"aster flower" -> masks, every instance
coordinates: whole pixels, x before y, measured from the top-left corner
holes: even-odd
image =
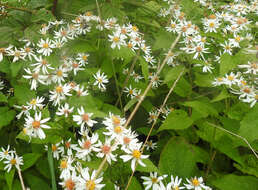
[[[73,121],[74,121],[79,125],[81,126],[81,131],[83,131],[85,126],[85,124],[89,126],[89,127],[93,127],[94,124],[98,122],[96,121],[91,119],[91,115],[92,117],[93,113],[87,113],[85,112],[83,107],[81,106],[82,107],[77,109],[79,115],[73,115]]]
[[[65,105],[59,107],[57,112],[55,113],[60,116],[65,115],[63,116],[68,117],[69,114],[73,112],[74,107],[69,108],[69,104],[67,103],[63,104]]]
[[[53,70],[54,68],[50,66],[49,62],[45,59],[43,59],[41,55],[38,57],[36,56],[34,57],[37,62],[33,64],[31,64],[31,66],[35,66],[36,67],[32,70],[37,71],[41,70],[43,74],[47,74],[49,73],[48,70]]]
[[[62,85],[61,84],[57,86],[56,85],[55,90],[51,91],[50,92],[51,96],[50,94],[50,101],[53,101],[53,104],[56,106],[58,103],[59,105],[61,100],[65,100],[66,98],[66,96],[71,96],[70,92],[69,94],[71,88],[70,86],[66,84]]]
[[[43,123],[45,123],[51,119],[49,118],[41,119],[42,115],[40,111],[39,113],[35,113],[35,114],[34,118],[30,116],[27,116],[27,118],[25,118],[25,122],[26,122],[24,126],[26,126],[24,127],[32,133],[29,134],[33,137],[39,137],[41,139],[45,139],[46,136],[42,128],[48,129],[51,128],[47,125]]]
[[[163,179],[167,177],[167,175],[159,176],[158,176],[157,172],[150,172],[150,177],[143,176],[140,178],[144,180],[143,184],[146,186],[145,189],[146,190],[150,189],[152,186],[152,190],[160,190],[160,184],[159,184]]]
[[[109,82],[106,75],[104,74],[106,73],[100,73],[100,70],[94,75],[93,76],[96,80],[93,85],[97,85],[99,89],[104,90],[106,90],[105,83],[108,83]]]
[[[142,159],[145,159],[149,157],[148,155],[142,155],[141,150],[140,151],[142,143],[136,143],[134,147],[130,147],[129,145],[128,149],[124,149],[124,150],[127,154],[128,155],[124,155],[120,156],[121,160],[122,158],[124,162],[126,162],[130,160],[131,160],[131,167],[132,171],[135,171],[136,163],[136,162],[140,164],[140,165],[144,167],[146,166],[142,161]]]
[[[30,72],[32,71],[28,68],[26,69],[24,69],[28,75],[23,75],[23,77],[30,80],[31,88],[31,90],[36,90],[38,85],[38,83],[45,84],[45,81],[47,77],[48,76],[42,75],[39,73],[39,70],[35,70],[34,72]]]
[[[78,177],[75,171],[70,171],[72,172],[66,172],[68,173],[64,176],[63,177],[62,182],[59,182],[59,185],[61,185],[63,189],[64,190],[75,190],[76,186],[76,184],[80,183],[79,182]]]
[[[99,144],[100,150],[97,154],[96,156],[101,158],[105,157],[107,158],[107,162],[111,165],[111,161],[114,160],[112,161],[117,161],[116,156],[118,155],[113,155],[115,154],[111,153],[117,149],[117,146],[111,144],[112,140],[111,138],[107,138],[109,139],[105,139],[105,143],[103,145],[100,141]]]
[[[171,183],[170,181],[167,185],[167,189],[170,190],[171,189],[172,190],[176,190],[185,189],[185,187],[180,186],[182,179],[177,176],[174,178],[171,174]]]
[[[44,105],[45,104],[41,104],[44,102],[45,98],[43,97],[36,97],[36,99],[34,98],[30,100],[32,101],[28,102],[27,101],[28,109],[31,109],[36,110],[38,106],[39,109],[42,109]]]
[[[87,168],[83,168],[81,172],[81,176],[79,176],[78,181],[79,179],[79,183],[76,184],[76,189],[79,190],[100,190],[106,185],[104,184],[100,184],[103,179],[103,177],[96,178],[96,170],[93,171],[91,175],[90,176],[89,169]]]
[[[60,178],[62,178],[60,179],[65,178],[70,175],[70,172],[74,170],[74,167],[72,165],[74,161],[70,156],[64,158],[60,161],[59,168],[61,171]]]
[[[44,55],[45,56],[49,56],[52,52],[52,48],[53,50],[54,46],[52,42],[48,37],[46,40],[41,39],[38,43],[37,46],[40,48],[37,52]]]
[[[23,158],[18,156],[16,153],[17,152],[12,152],[4,159],[7,159],[3,162],[5,165],[4,170],[7,170],[7,172],[11,172],[10,171],[14,166],[18,169],[20,169],[20,165],[23,165]]]
[[[5,150],[2,146],[0,153],[0,161],[4,160],[2,159],[7,159],[8,156],[11,156],[9,155],[15,153],[15,151],[11,150],[10,151],[10,146],[9,144]]]
[[[203,178],[201,177],[198,178],[196,177],[192,178],[190,180],[188,179],[186,179],[188,183],[189,184],[184,184],[187,189],[200,190],[205,189],[208,187],[206,186],[205,186],[203,182]]]

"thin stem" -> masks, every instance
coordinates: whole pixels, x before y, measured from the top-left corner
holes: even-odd
[[[157,117],[158,118],[161,113],[161,112],[165,106],[169,97],[173,91],[176,85],[183,74],[185,69],[184,67],[183,70],[182,70],[177,78],[170,89],[163,102],[158,112]],[[153,129],[157,121],[157,118],[153,123],[149,132],[143,145],[141,149],[141,152],[142,154],[147,143]],[[135,171],[133,171],[130,177],[125,190],[127,190],[128,189],[130,184]],[[138,163],[137,161],[136,164],[135,168],[137,167]]]
[[[126,86],[129,80],[131,73],[132,73],[137,60],[138,60],[140,54],[140,50],[138,50],[137,53],[137,55],[135,56],[132,64],[125,80],[123,84],[120,96],[121,98],[124,90],[124,89]],[[117,100],[117,103],[116,101],[115,105],[116,107],[119,102],[119,100]]]
[[[52,14],[56,16],[56,11],[58,0],[53,0],[53,6],[51,12],[52,10]]]
[[[52,190],[57,190],[56,183],[54,168],[53,158],[52,153],[51,145],[49,143],[48,150],[48,160],[51,176],[52,186]]]
[[[130,115],[125,124],[125,127],[127,127],[131,121],[133,117],[137,111],[139,107],[143,101],[145,97],[151,88],[154,81],[158,76],[167,62],[168,59],[171,52],[172,51],[179,40],[181,36],[181,33],[179,33],[179,34],[175,40],[172,44],[169,50],[167,55],[163,61],[161,66],[159,68],[157,72],[145,90],[143,94],[139,100],[139,101],[135,107],[133,111]]]
[[[10,9],[22,11],[32,13],[36,13],[34,12],[36,11],[25,8],[21,7],[14,7],[4,4],[0,3],[0,6],[2,6],[6,8],[6,9]]]
[[[21,172],[21,170],[18,164],[17,168],[18,174],[20,181],[22,189],[22,190],[26,190],[23,179]]]
[[[116,75],[115,67],[113,62],[113,58],[112,60],[111,64],[112,62],[112,67],[115,80],[117,93],[118,95],[118,99],[120,103],[121,110],[123,110],[123,107],[120,93],[118,81]]]
[[[241,139],[246,143],[253,153],[258,160],[258,156],[255,150],[254,149],[247,140],[247,139],[243,137],[228,130],[216,125],[209,122],[206,123],[208,124],[219,129],[228,133]]]
[[[211,167],[216,155],[216,150],[215,150],[212,155],[211,158],[211,159],[207,168],[205,178],[207,179],[209,172],[211,168]]]
[[[96,172],[95,179],[96,179],[102,170],[107,160],[107,159],[106,155],[105,157],[102,161],[97,171]]]
[[[101,15],[100,8],[98,2],[98,0],[96,0],[96,4],[99,18],[100,18],[100,22],[101,20]]]

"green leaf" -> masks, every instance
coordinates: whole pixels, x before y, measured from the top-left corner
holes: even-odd
[[[258,179],[254,177],[250,176],[238,176],[233,174],[229,174],[218,178],[218,179],[212,181],[212,184],[220,190],[245,190],[257,190],[258,184]]]
[[[44,139],[35,138],[31,138],[28,136],[23,133],[25,132],[20,132],[16,137],[17,139],[21,139],[25,141],[30,143],[43,144],[50,143],[54,144],[59,142],[63,139],[62,138],[60,135],[54,134],[49,134],[52,132],[48,131],[51,129],[48,129],[44,131],[46,135],[46,138]]]
[[[234,104],[227,113],[227,114],[231,119],[242,120],[245,115],[245,114],[249,112],[250,108],[248,104],[241,102],[237,102],[239,103]]]
[[[51,190],[51,189],[48,184],[48,182],[44,181],[44,178],[40,177],[37,176],[31,173],[24,173],[24,177],[27,183],[27,186],[29,186],[31,190],[36,190],[38,189]]]
[[[184,68],[185,67],[180,65],[172,68],[169,68],[165,70],[164,71],[165,76],[164,79],[164,83],[170,84],[169,86],[171,86],[172,85],[171,83],[171,81],[175,81],[177,78],[180,72],[182,72],[182,71]]]
[[[216,116],[218,114],[216,109],[212,106],[213,105],[204,99],[203,100],[199,100],[186,102],[183,103],[184,106],[190,107],[194,109],[200,113],[203,117],[208,117],[206,116],[210,115]]]
[[[125,105],[124,110],[125,112],[131,108],[134,104],[138,102],[139,101],[135,98],[132,99]]]
[[[139,164],[137,165],[136,170],[136,171],[145,172],[159,172],[158,168],[153,164],[151,160],[147,159],[142,159],[142,161],[146,166],[144,167]]]
[[[245,116],[241,122],[240,125],[239,135],[246,138],[247,140],[251,142],[257,139],[258,139],[258,134],[257,130],[258,124],[258,105],[257,105],[251,109]]]
[[[18,85],[14,85],[14,95],[18,102],[18,104],[23,105],[24,105],[33,98],[35,98],[36,94],[35,96],[35,91],[30,90],[28,86],[24,84],[20,84]]]
[[[129,190],[142,190],[142,186],[141,185],[137,179],[136,177],[133,177],[130,185],[128,189]]]
[[[8,103],[7,97],[1,92],[0,93],[0,102]]]
[[[172,130],[172,129],[176,130],[185,129],[191,126],[193,122],[193,120],[189,117],[185,111],[181,110],[174,110],[169,114],[164,122],[160,127],[158,130],[158,132],[165,130]]]
[[[1,127],[5,126],[11,123],[11,121],[15,118],[16,112],[13,110],[9,110],[8,107],[0,107],[0,130],[1,128]]]
[[[211,102],[216,102],[227,98],[231,96],[230,95],[227,91],[228,90],[223,89],[220,93],[220,94],[213,98]]]
[[[21,170],[23,171],[33,166],[36,162],[41,156],[41,154],[31,153],[26,153],[28,154],[24,154],[23,157],[24,165],[21,166]]]
[[[55,20],[55,18],[52,14],[51,11],[47,10],[43,8],[44,9],[36,10],[38,11],[34,14],[32,14],[31,21],[32,22],[37,23],[35,22],[43,21],[47,22],[53,20]]]
[[[212,82],[214,81],[214,77],[210,74],[203,74],[195,73],[195,79],[194,83],[197,85],[201,87],[212,87]]]
[[[170,48],[171,45],[175,39],[175,36],[172,34],[166,31],[162,30],[161,30],[154,36],[156,36],[156,40],[153,46],[153,50],[157,50],[162,48],[166,48],[166,49]]]
[[[148,63],[141,57],[139,58],[142,71],[144,77],[147,82],[148,80],[149,72]]]
[[[237,65],[235,61],[233,56],[232,56],[227,53],[226,53],[222,55],[220,61],[221,59],[220,66],[220,75],[224,75],[236,67]]]
[[[9,172],[5,172],[5,176],[6,182],[9,188],[9,190],[12,190],[12,186],[15,172],[15,169],[13,169]]]
[[[10,68],[12,76],[12,77],[16,77],[18,73],[21,69],[23,67],[23,63],[25,62],[21,61],[17,61],[19,62],[12,63],[10,64]]]
[[[162,174],[172,175],[176,176],[185,177],[195,176],[197,173],[198,169],[195,163],[199,161],[199,160],[203,160],[202,155],[198,149],[197,152],[193,145],[187,143],[183,138],[177,137],[176,138],[172,137],[164,147],[160,156],[159,164],[159,168]]]

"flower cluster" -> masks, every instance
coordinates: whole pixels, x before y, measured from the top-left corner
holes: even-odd
[[[151,172],[149,177],[144,176],[140,177],[144,180],[143,183],[144,187],[145,185],[145,190],[151,189],[154,190],[174,190],[187,189],[192,190],[190,189],[197,190],[211,190],[211,188],[205,185],[202,177],[194,177],[190,179],[186,178],[186,183],[185,183],[181,185],[182,179],[177,176],[175,178],[172,174],[168,183],[165,179],[169,176],[166,175],[158,176],[157,172],[153,172],[152,174]]]
[[[10,172],[13,167],[15,167],[19,170],[20,170],[20,166],[23,165],[23,158],[18,156],[15,150],[10,150],[10,146],[8,145],[7,149],[1,148],[0,155],[0,161],[4,161],[3,162],[5,165],[4,170],[7,170],[7,172]]]

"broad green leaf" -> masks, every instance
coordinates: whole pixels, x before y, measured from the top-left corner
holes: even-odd
[[[14,95],[17,100],[19,105],[24,105],[33,98],[35,98],[35,92],[31,90],[30,90],[28,86],[24,84],[18,84],[20,85],[15,85],[14,88]]]
[[[258,138],[258,133],[257,129],[258,125],[258,105],[257,105],[251,109],[245,116],[241,122],[240,125],[239,135],[240,135],[246,138],[247,140],[252,141],[257,140]]]
[[[136,177],[133,177],[130,185],[128,189],[129,190],[142,190],[142,186],[141,185],[137,179]]]
[[[161,30],[155,35],[156,37],[156,38],[155,42],[153,46],[153,50],[155,50],[162,49],[162,48],[166,49],[170,48],[171,45],[175,39],[175,38],[174,34],[168,32],[163,30]]]
[[[16,112],[13,110],[9,110],[8,107],[0,107],[0,130],[1,128],[1,127],[5,126],[11,123],[11,121],[15,118]]]
[[[0,104],[2,102],[7,103],[8,101],[6,96],[1,92],[0,93]]]
[[[222,55],[220,61],[221,59],[220,68],[220,75],[224,75],[233,69],[237,66],[237,63],[235,61],[233,56],[228,54],[229,53],[226,53]]]
[[[241,102],[239,102],[230,107],[230,109],[227,113],[228,117],[232,118],[230,119],[242,120],[246,113],[248,113],[250,109],[250,106],[248,104]]]
[[[142,72],[144,77],[146,81],[148,81],[149,73],[148,63],[141,57],[138,59],[140,59],[140,63]]]
[[[53,20],[55,20],[55,18],[51,12],[52,11],[47,10],[43,8],[44,9],[37,10],[35,14],[33,14],[32,13],[31,22],[35,22],[34,23],[42,21],[47,22]]]
[[[171,80],[172,81],[174,82],[177,78],[177,76],[178,78],[180,71],[181,73],[184,68],[184,66],[180,66],[182,65],[171,68],[166,69],[163,71],[165,76],[164,75],[165,80],[164,78],[164,83],[170,84],[169,86],[171,86]]]
[[[178,95],[182,97],[186,97],[190,95],[192,90],[191,87],[190,83],[183,77],[181,77],[175,87],[174,92]]]
[[[187,143],[185,139],[179,137],[173,138],[175,137],[172,137],[165,146],[160,156],[159,165],[159,169],[162,174],[172,175],[177,176],[184,177],[188,177],[197,175],[198,171],[198,169],[196,163],[197,162],[202,159],[202,154],[200,154],[199,150],[197,151],[193,148],[194,146],[190,144]]]
[[[210,74],[200,74],[196,72],[195,75],[195,79],[194,83],[199,86],[202,87],[212,87],[212,82],[214,81],[214,77]]]
[[[158,168],[156,167],[150,159],[142,159],[142,161],[146,166],[144,167],[139,164],[137,165],[136,170],[136,171],[145,172],[159,172]]]
[[[14,168],[9,172],[5,172],[5,176],[6,182],[9,188],[9,190],[12,190],[13,181],[15,172],[16,171]]]
[[[220,93],[220,94],[215,97],[210,101],[212,102],[216,102],[227,98],[231,96],[230,95],[227,91],[228,90],[223,89]]]
[[[24,177],[27,183],[27,186],[29,186],[31,190],[43,189],[46,190],[51,190],[50,185],[49,187],[49,182],[45,181],[44,178],[36,176],[35,174],[29,173],[24,173]]]
[[[233,174],[229,174],[229,175],[222,176],[217,179],[212,181],[212,184],[217,188],[220,190],[245,190],[257,190],[258,184],[258,179],[254,177],[250,176],[238,176]]]
[[[185,106],[190,107],[194,109],[200,113],[203,117],[207,117],[209,115],[216,116],[218,114],[216,109],[212,106],[212,104],[205,100],[195,100],[197,101],[193,101],[185,102],[182,104]]]
[[[136,131],[141,134],[143,134],[147,136],[150,130],[150,127],[139,127],[141,128],[137,128]],[[157,134],[157,130],[153,129],[150,135],[151,136],[153,136]]]
[[[26,153],[28,154],[24,154],[23,157],[24,164],[21,166],[21,170],[23,171],[29,168],[34,165],[37,161],[42,155],[41,154],[31,153]]]
[[[165,130],[176,130],[185,129],[191,126],[193,122],[193,120],[189,117],[185,111],[181,110],[174,110],[168,115],[166,119],[163,123],[158,130],[159,132]]]
[[[125,112],[129,110],[132,106],[138,102],[139,101],[135,98],[134,98],[129,101],[128,102],[125,106],[124,109]]]
[[[12,63],[10,64],[10,68],[12,76],[12,77],[16,77],[19,71],[20,71],[23,66],[24,62],[22,61],[17,61],[19,62]]]

